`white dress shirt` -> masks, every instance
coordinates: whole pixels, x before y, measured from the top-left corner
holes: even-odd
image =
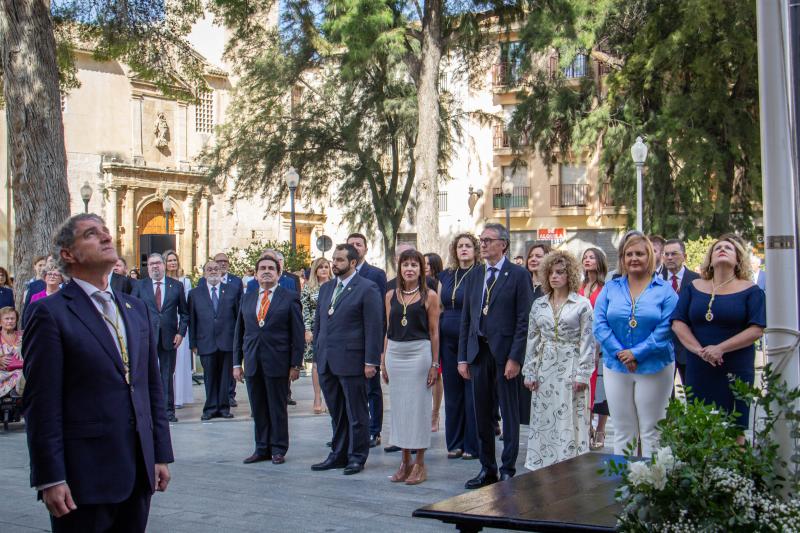
[[[346,288],[349,283],[357,273],[357,269],[354,269],[352,273],[347,278],[343,279],[337,277],[337,285],[339,281],[340,283],[341,281],[343,289]]]
[[[156,293],[157,287],[157,283],[160,283],[161,293],[161,302],[159,302],[159,307],[163,307],[165,299],[166,287],[166,276],[159,281],[152,280],[154,299]]]
[[[667,270],[668,277],[667,281],[670,286],[672,286],[672,282],[673,276],[677,278],[678,291],[680,291],[682,287],[682,282],[685,272],[685,266],[682,266],[680,270],[675,274]]]
[[[212,289],[212,288],[216,288],[217,297],[221,299],[221,291],[222,283],[218,283],[217,285],[213,285],[213,286],[209,283],[207,281],[207,287],[209,295],[213,302]]]
[[[487,283],[491,275],[491,271],[489,269],[493,267],[487,262],[485,268],[485,275],[484,282],[483,286],[482,299],[486,292],[487,287]],[[504,254],[501,258],[494,266],[497,270],[496,274],[496,278],[499,278],[502,269],[506,260],[506,256]]]

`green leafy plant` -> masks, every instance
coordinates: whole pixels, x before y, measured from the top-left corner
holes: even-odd
[[[739,444],[741,428],[736,425],[736,413],[728,414],[691,397],[691,391],[687,389],[690,400],[685,404],[678,400],[671,400],[665,419],[659,423],[661,448],[649,459],[634,461],[634,443],[625,450],[626,462],[609,461],[605,474],[623,476],[615,496],[624,507],[618,518],[618,530],[629,532],[757,532],[800,531],[800,504],[796,463],[792,477],[785,479],[780,472],[786,465],[780,458],[772,433],[777,424],[786,423],[794,438],[798,436],[798,415],[793,405],[800,396],[800,389],[789,389],[768,365],[764,370],[762,389],[737,380],[732,386],[735,396],[759,407],[763,416],[754,433],[753,443]]]
[[[687,269],[698,272],[708,250],[716,238],[708,235],[693,239],[685,241],[686,253],[686,260],[685,265]]]
[[[292,252],[291,242],[287,241],[257,241],[253,242],[244,248],[233,247],[227,251],[230,260],[229,271],[239,276],[244,276],[249,269],[253,269],[258,259],[264,250],[268,248],[274,249],[279,251],[283,254],[285,259],[284,270],[294,272],[309,267],[311,262],[311,257],[309,251],[304,246],[297,246],[296,252]]]

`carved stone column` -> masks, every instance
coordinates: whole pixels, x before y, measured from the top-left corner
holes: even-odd
[[[136,258],[136,248],[137,228],[135,194],[137,187],[128,185],[125,195],[122,224],[125,228],[124,235],[122,242],[122,253],[128,263],[129,268],[138,268],[139,264],[138,256]]]
[[[176,101],[175,130],[174,138],[175,152],[175,165],[177,169],[181,169],[183,164],[187,162],[187,112],[188,108],[186,102]]]
[[[209,195],[208,191],[204,189],[201,194],[200,207],[198,214],[198,232],[199,236],[197,242],[198,246],[197,259],[197,263],[204,263],[209,256],[209,233],[208,229],[209,221]]]
[[[136,158],[141,158],[143,154],[143,135],[142,126],[143,104],[143,97],[140,95],[135,95],[131,97],[131,105],[132,145],[132,155],[134,159],[134,164],[136,164]]]
[[[119,254],[120,252],[119,248],[118,229],[119,224],[117,217],[119,201],[119,195],[120,185],[108,185],[107,189],[109,193],[109,201],[106,207],[106,221],[114,243],[115,249],[116,247]]]
[[[183,258],[184,268],[185,273],[193,273],[196,262],[195,257],[196,244],[197,240],[195,237],[196,233],[195,226],[195,208],[197,189],[189,189],[183,206],[185,227],[184,238],[181,257]],[[198,257],[197,261],[205,261]]]

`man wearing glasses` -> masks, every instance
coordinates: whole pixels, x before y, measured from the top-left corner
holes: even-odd
[[[480,253],[485,263],[481,275],[468,277],[461,322],[458,362],[459,374],[465,379],[472,379],[473,393],[479,437],[479,452],[482,469],[476,477],[467,481],[464,488],[476,489],[514,476],[519,444],[519,427],[520,421],[518,397],[519,387],[517,380],[525,355],[528,319],[532,301],[532,288],[529,275],[525,269],[515,264],[506,256],[510,241],[508,230],[502,224],[486,224],[480,239]],[[503,425],[503,441],[502,464],[498,472],[495,453],[493,409],[495,393],[499,399]]]

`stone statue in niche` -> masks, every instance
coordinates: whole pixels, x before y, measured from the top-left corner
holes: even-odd
[[[154,129],[155,139],[154,143],[155,147],[162,150],[167,148],[170,140],[170,130],[164,113],[159,111]]]

